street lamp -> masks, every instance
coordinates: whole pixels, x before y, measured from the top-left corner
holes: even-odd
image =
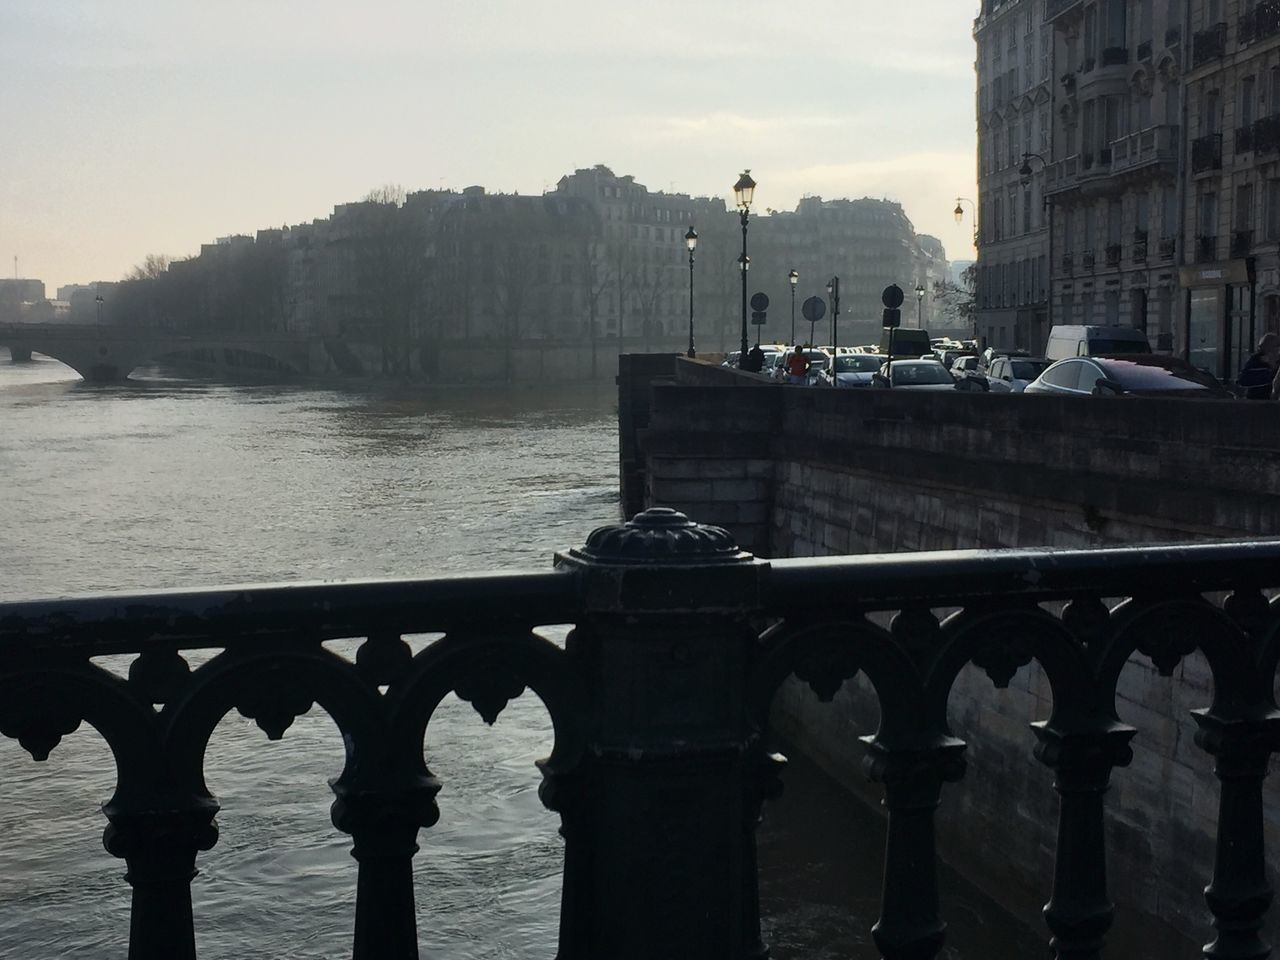
[[[741,298],[741,337],[739,367],[745,369],[747,362],[748,342],[747,319],[747,272],[749,265],[749,259],[747,255],[747,238],[749,211],[753,198],[756,182],[749,176],[749,169],[743,172],[734,186],[735,202],[740,211],[740,219],[742,234],[742,253],[739,260],[742,275]]]
[[[915,292],[917,299],[917,328],[922,329],[922,304],[926,290],[922,283],[918,282],[915,288]]]
[[[97,324],[101,325],[102,308],[104,300],[100,292],[97,292],[95,297],[97,316]]]
[[[978,225],[976,208],[976,204],[970,198],[956,197],[956,206],[953,212],[956,223],[959,224],[963,222],[964,211],[961,203],[967,203],[971,206],[973,221],[973,245],[976,250],[978,243]]]
[[[838,353],[837,328],[837,322],[839,311],[839,277],[831,277],[826,287],[830,305],[832,320],[832,337],[831,341],[833,370],[834,374],[834,357]]]
[[[788,278],[791,290],[791,330],[790,345],[796,344],[795,333],[795,298],[799,275],[795,269],[791,269],[788,274]]]
[[[699,237],[691,224],[684,238],[688,251],[689,277],[689,343],[686,357],[692,358],[696,357],[694,342],[694,253]]]

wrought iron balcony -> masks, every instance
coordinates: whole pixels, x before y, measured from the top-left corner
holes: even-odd
[[[1262,0],[1251,10],[1241,14],[1238,25],[1238,41],[1241,45],[1267,39],[1280,33],[1280,4],[1273,0]]]
[[[1254,234],[1252,230],[1237,230],[1232,233],[1231,241],[1230,254],[1231,258],[1242,258],[1248,255],[1252,247]]]
[[[1078,14],[1083,8],[1083,0],[1047,0],[1044,15],[1046,23],[1050,23],[1057,19],[1073,13]]]
[[[1127,48],[1123,47],[1107,47],[1102,50],[1101,57],[1101,66],[1111,66],[1123,65],[1129,63],[1129,52]]]
[[[1163,259],[1172,259],[1176,252],[1177,242],[1175,237],[1165,237],[1160,239],[1158,246],[1158,256]]]
[[[933,958],[942,946],[933,815],[945,783],[964,777],[966,745],[947,728],[947,699],[960,672],[971,662],[999,688],[1035,659],[1053,691],[1053,713],[1033,726],[1037,757],[1060,796],[1053,893],[1043,913],[1058,956],[1099,956],[1114,913],[1107,889],[1103,796],[1113,769],[1130,763],[1136,728],[1117,721],[1117,689],[1126,661],[1139,654],[1170,678],[1186,656],[1202,653],[1213,676],[1213,695],[1193,716],[1219,779],[1214,862],[1185,864],[1211,877],[1205,900],[1219,934],[1212,956],[1251,956],[1270,898],[1264,872],[1262,785],[1280,730],[1272,686],[1280,653],[1280,611],[1266,599],[1280,584],[1280,541],[1091,551],[1027,550],[760,561],[738,550],[727,533],[658,508],[593,533],[584,547],[558,555],[554,572],[429,580],[242,588],[0,604],[0,729],[41,761],[84,721],[98,729],[117,759],[117,792],[104,807],[106,852],[125,860],[132,890],[131,960],[196,957],[190,885],[200,853],[216,845],[218,803],[204,779],[206,744],[223,715],[236,709],[277,741],[313,702],[328,713],[343,736],[347,765],[333,782],[332,823],[352,838],[356,869],[354,960],[409,960],[418,956],[413,870],[419,832],[436,824],[441,783],[423,763],[423,738],[440,700],[453,692],[492,724],[510,700],[530,689],[554,720],[554,747],[540,766],[542,802],[561,816],[565,850],[559,949],[561,960],[762,957],[754,830],[763,802],[779,794],[782,759],[764,749],[774,692],[792,675],[827,702],[855,675],[865,672],[879,696],[880,728],[866,739],[869,773],[884,786],[887,838],[880,920],[871,934],[885,958]],[[536,632],[550,623],[575,625],[564,649]],[[96,659],[134,654],[127,676],[117,676]],[[324,645],[334,638],[358,638],[351,660]],[[414,654],[405,636],[442,634]],[[214,654],[194,668],[189,653]]]
[[[1073,269],[1073,258],[1072,254],[1068,253],[1061,256],[1061,268],[1064,273],[1070,274]]]
[[[1219,59],[1224,56],[1227,24],[1220,22],[1203,31],[1194,34],[1192,41],[1192,68],[1197,67],[1213,59]]]
[[[1215,133],[1200,137],[1192,141],[1192,173],[1221,169],[1221,146],[1222,138],[1221,134]]]
[[[1258,153],[1269,153],[1280,152],[1280,115],[1273,115],[1257,119],[1253,125],[1251,139],[1253,150]]]
[[[1254,131],[1254,124],[1249,124],[1235,129],[1234,142],[1234,153],[1241,154],[1253,151]]]
[[[1212,262],[1217,260],[1217,235],[1198,235],[1196,238],[1196,263]]]
[[[1122,256],[1122,248],[1120,243],[1108,244],[1105,249],[1105,257],[1107,266],[1119,266]]]
[[[1082,269],[1092,270],[1095,266],[1095,256],[1094,252],[1090,251],[1082,254]]]
[[[1148,232],[1145,230],[1135,230],[1133,238],[1133,253],[1132,257],[1135,262],[1145,262],[1147,258],[1148,240]]]

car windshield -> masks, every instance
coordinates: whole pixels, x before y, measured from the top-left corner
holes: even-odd
[[[848,355],[838,357],[835,362],[835,373],[875,373],[883,362],[881,358],[873,355],[865,354],[861,355]]]
[[[948,384],[952,382],[951,376],[941,364],[933,363],[925,363],[905,364],[895,363],[892,367],[892,380],[895,385],[930,384]]]
[[[810,372],[826,369],[829,358],[825,354],[812,352],[806,354],[810,363]]]
[[[1014,378],[1029,381],[1036,379],[1049,365],[1049,361],[1029,360],[1014,360],[1012,364],[1012,374]]]
[[[1159,355],[1151,355],[1129,358],[1108,358],[1100,364],[1106,370],[1108,378],[1118,383],[1124,390],[1135,392],[1180,390],[1204,391],[1221,389],[1221,385],[1213,376],[1195,368],[1176,358]]]

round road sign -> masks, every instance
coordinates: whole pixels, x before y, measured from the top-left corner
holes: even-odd
[[[762,292],[757,292],[751,297],[749,302],[752,310],[762,312],[767,310],[770,301],[766,294]]]
[[[822,319],[826,311],[826,306],[823,300],[816,296],[811,296],[804,301],[802,305],[802,314],[805,320],[811,323],[815,323]]]
[[[885,307],[892,309],[900,307],[904,300],[904,291],[896,284],[891,284],[882,290],[882,302]]]

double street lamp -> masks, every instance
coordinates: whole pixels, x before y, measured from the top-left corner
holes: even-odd
[[[691,224],[684,238],[688,251],[689,277],[689,340],[687,354],[687,358],[696,358],[694,339],[694,252],[697,245],[698,235]]]
[[[839,311],[839,278],[833,276],[828,282],[826,290],[830,304],[832,323],[832,336],[831,340],[833,363],[832,371],[834,375],[834,357],[838,354],[837,323]]]
[[[749,176],[749,169],[743,172],[734,186],[735,202],[740,211],[740,219],[742,234],[742,251],[739,261],[741,272],[741,338],[739,360],[739,367],[745,369],[747,365],[748,343],[747,314],[747,271],[749,267],[749,259],[747,255],[747,237],[749,214],[749,209],[753,199],[756,182]]]
[[[789,343],[793,345],[796,343],[795,334],[795,298],[799,275],[795,269],[791,269],[788,275],[788,279],[791,290],[791,334]]]

